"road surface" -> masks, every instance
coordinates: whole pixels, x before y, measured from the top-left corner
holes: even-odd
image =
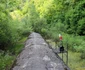
[[[59,57],[58,55],[54,55],[56,54],[52,51],[53,50],[49,48],[49,46],[45,41],[40,34],[34,32],[29,35],[31,36],[29,36],[27,41],[26,42],[24,49],[20,54],[17,59],[16,64],[12,69],[13,70],[70,70]]]

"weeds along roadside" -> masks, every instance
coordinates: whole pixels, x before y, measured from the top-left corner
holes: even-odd
[[[11,68],[13,64],[16,59],[17,55],[21,52],[24,46],[24,42],[26,41],[27,37],[24,37],[19,41],[18,42],[16,45],[9,47],[7,51],[6,52],[4,51],[0,51],[0,70],[10,70],[10,68]]]
[[[85,68],[84,68],[84,65],[85,65],[85,53],[84,52],[85,51],[84,49],[85,37],[84,36],[76,36],[72,34],[72,35],[67,34],[62,32],[53,32],[51,33],[51,36],[50,36],[51,38],[50,39],[49,38],[47,39],[49,43],[50,42],[53,45],[55,46],[55,39],[57,39],[56,41],[56,43],[58,45],[58,34],[61,33],[63,37],[63,44],[65,48],[68,43],[68,48],[69,48],[68,53],[69,53],[68,59],[69,57],[68,64],[71,70],[72,69],[72,70],[84,70]],[[66,62],[66,58],[65,58],[66,55],[64,56],[65,60],[64,60]],[[61,57],[63,56],[60,54]],[[50,35],[50,34],[49,34]],[[52,37],[53,36],[53,37]],[[57,47],[57,46],[56,46]]]

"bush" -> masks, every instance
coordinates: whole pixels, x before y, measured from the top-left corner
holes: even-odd
[[[4,55],[4,52],[0,52],[0,70],[9,70],[11,67],[12,62],[13,64],[14,57],[9,55],[10,54],[6,53]]]
[[[82,36],[77,36],[66,34],[64,34],[63,37],[64,37],[63,42],[64,44],[68,43],[68,48],[73,51],[79,52],[83,52],[84,50],[84,46],[85,48],[84,44],[85,44],[84,40]]]
[[[0,10],[0,15],[1,13],[0,20],[0,49],[5,49],[6,47],[7,45],[8,47],[8,42],[10,45],[11,41],[11,33],[10,29],[8,25],[9,21],[8,19],[11,19],[8,14],[7,11],[4,12]]]

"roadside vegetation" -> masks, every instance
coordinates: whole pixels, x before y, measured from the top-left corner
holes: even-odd
[[[65,46],[67,42],[68,44],[69,50],[72,52],[79,53],[81,54],[77,57],[79,58],[81,62],[85,62],[83,61],[85,58],[85,0],[16,0],[0,0],[0,70],[9,70],[16,57],[20,52],[24,46],[24,43],[30,33],[34,31],[39,33],[46,39],[51,39],[51,40],[56,42],[57,43],[59,41],[58,34],[62,34],[63,38],[63,43]],[[82,67],[81,66],[76,69],[74,70],[78,70]],[[73,61],[76,60],[75,56],[73,60]],[[74,66],[76,65],[74,64],[73,64]],[[73,68],[71,69],[73,70]]]

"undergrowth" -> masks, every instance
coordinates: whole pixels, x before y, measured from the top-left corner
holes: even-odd
[[[0,70],[9,70],[10,69],[15,58],[15,56],[12,56],[8,53],[1,52],[0,55]]]
[[[68,44],[68,65],[70,67],[71,70],[85,70],[85,37],[83,36],[70,35],[65,33],[66,33],[60,32],[63,37],[63,45],[65,48],[65,50]],[[53,33],[52,36],[51,36],[52,38],[47,40],[52,46],[55,46],[57,48],[59,46],[59,38],[58,38],[58,35],[59,33]],[[66,62],[66,54],[64,54],[64,62]],[[62,54],[59,54],[59,56],[61,56],[62,59]],[[55,39],[57,39],[56,41]],[[55,37],[53,38],[53,37]],[[52,37],[53,36],[53,37]]]
[[[18,43],[13,46],[9,46],[11,47],[7,48],[9,50],[6,51],[2,51],[1,49],[0,54],[0,70],[11,70],[9,69],[13,66],[12,65],[14,62],[18,54],[23,50],[24,46],[24,42],[26,41],[27,37],[22,38],[19,42],[18,40]]]
[[[68,53],[69,53],[68,56],[68,66],[69,66],[71,70],[85,70],[85,65],[84,67],[85,63],[85,60],[82,60],[80,57],[81,53],[75,52],[73,52],[69,50]],[[64,52],[63,57],[63,59],[66,64],[66,54]],[[60,54],[59,55],[62,59],[62,54]]]

